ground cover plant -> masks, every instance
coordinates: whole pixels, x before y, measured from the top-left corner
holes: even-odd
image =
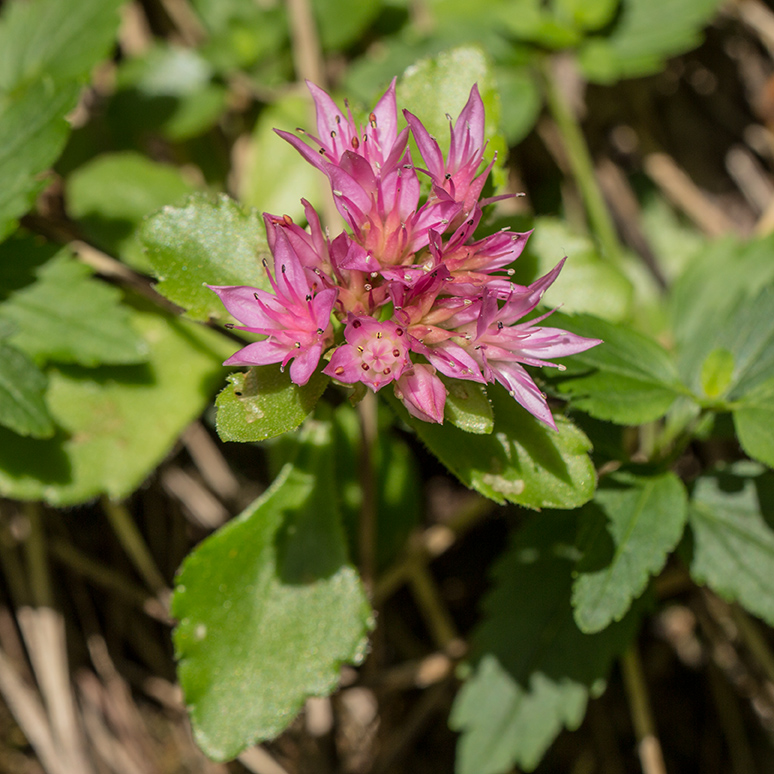
[[[13,772],[371,772],[766,772],[774,760],[774,510],[774,243],[771,10],[754,0],[723,8],[714,0],[500,0],[481,9],[449,0],[257,3],[252,0],[9,0],[0,9],[0,431],[0,667],[2,767]]]

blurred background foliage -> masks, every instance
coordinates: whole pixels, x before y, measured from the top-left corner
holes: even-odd
[[[174,674],[167,603],[175,570],[191,547],[254,499],[295,451],[287,438],[257,447],[215,441],[213,403],[234,343],[220,330],[191,321],[215,321],[213,303],[200,283],[258,283],[263,222],[240,205],[303,219],[302,196],[331,217],[320,177],[272,129],[314,125],[303,79],[312,79],[362,115],[393,78],[398,77],[398,100],[445,139],[447,114],[456,115],[477,81],[487,106],[489,154],[498,153],[492,189],[525,194],[494,207],[483,229],[536,229],[514,278],[527,283],[568,254],[570,261],[545,300],[633,330],[620,346],[662,376],[628,423],[643,422],[639,433],[609,423],[621,420],[615,395],[640,383],[636,367],[589,400],[577,381],[556,386],[556,394],[578,398],[573,418],[594,442],[597,465],[649,456],[648,426],[667,412],[676,437],[697,417],[676,386],[679,377],[721,410],[696,429],[696,440],[674,469],[686,482],[717,463],[748,456],[774,464],[774,397],[755,381],[768,363],[752,363],[743,381],[710,348],[725,329],[752,326],[769,335],[774,246],[774,11],[760,0],[5,0],[0,6],[0,772],[281,772],[453,771],[458,735],[447,726],[464,665],[455,671],[484,610],[500,610],[516,632],[534,595],[548,605],[569,595],[569,555],[531,564],[514,556],[542,557],[548,532],[557,545],[575,540],[566,516],[546,513],[542,531],[528,525],[516,506],[496,506],[462,489],[412,436],[379,419],[386,439],[377,450],[388,475],[382,483],[376,651],[359,672],[346,668],[334,698],[309,701],[304,714],[276,741],[244,752],[236,762],[215,765],[193,743]],[[571,638],[540,654],[549,674],[557,663],[574,662],[571,685],[554,703],[508,714],[508,695],[490,718],[480,708],[506,684],[497,661],[483,660],[451,713],[452,727],[467,731],[455,765],[465,774],[513,770],[619,774],[640,770],[634,749],[640,735],[625,689],[628,671],[645,677],[669,772],[769,772],[774,767],[774,623],[770,472],[745,460],[730,480],[724,473],[702,478],[687,515],[692,529],[631,616],[579,643]],[[177,248],[191,259],[158,278],[147,246],[162,207],[173,213]],[[518,649],[484,626],[472,638],[517,672],[543,644],[520,638]],[[336,459],[352,457],[358,429],[341,406],[332,412]],[[631,637],[634,617],[643,616],[641,663],[616,662],[616,638]],[[359,488],[351,474],[338,473],[344,520],[354,530]],[[741,514],[750,528],[738,543],[724,545],[713,516]],[[676,496],[673,473],[659,477],[655,499],[668,514]],[[186,221],[191,194],[205,194],[211,223]],[[495,724],[503,711],[526,741],[514,750]],[[504,577],[526,591],[515,601],[496,589]],[[763,625],[726,601],[736,599],[766,622]],[[599,514],[583,513],[591,531]]]

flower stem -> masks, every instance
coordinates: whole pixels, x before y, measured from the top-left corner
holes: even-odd
[[[660,743],[657,737],[639,653],[634,642],[621,658],[622,674],[635,732],[639,756],[643,774],[667,774]]]
[[[374,393],[367,391],[363,399],[358,405],[361,435],[360,454],[360,481],[362,493],[362,501],[359,526],[359,553],[361,578],[368,592],[372,594],[376,570],[376,547],[377,525],[376,482],[374,455],[377,436],[377,399]]]
[[[558,128],[565,146],[572,171],[584,202],[592,230],[596,236],[604,256],[613,264],[621,265],[621,248],[614,224],[595,176],[592,159],[578,120],[561,89],[551,69],[551,59],[546,59],[542,68],[544,90],[549,110]]]

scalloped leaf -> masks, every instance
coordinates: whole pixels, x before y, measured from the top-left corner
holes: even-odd
[[[187,315],[193,319],[227,321],[231,319],[218,297],[204,285],[245,285],[271,290],[261,260],[270,257],[262,220],[256,211],[245,212],[234,200],[225,195],[214,198],[205,194],[194,194],[183,207],[166,207],[145,221],[140,231],[140,237],[145,246],[159,282],[156,289],[164,296],[185,309]]]
[[[664,415],[679,397],[690,393],[681,383],[671,357],[656,341],[619,323],[615,324],[588,315],[568,316],[556,314],[551,317],[551,323],[583,336],[603,339],[602,345],[557,362],[562,362],[568,370],[557,377],[548,369],[546,375],[553,378],[560,393],[571,398],[572,404],[596,418],[625,425],[633,425],[653,421]]]
[[[681,539],[687,517],[687,496],[683,484],[672,472],[653,476],[638,476],[627,473],[619,473],[605,479],[597,491],[593,503],[585,505],[580,515],[579,548],[584,554],[577,566],[573,586],[572,600],[575,620],[581,630],[590,633],[601,631],[613,622],[621,620],[635,599],[643,593],[651,576],[661,571],[669,554]]]
[[[584,634],[574,622],[570,594],[574,565],[580,553],[575,546],[576,521],[572,516],[549,512],[534,516],[520,529],[506,553],[498,560],[493,572],[494,587],[484,599],[484,619],[473,634],[472,645],[477,666],[456,697],[450,718],[451,728],[463,732],[458,745],[457,774],[505,774],[515,765],[527,771],[533,770],[562,728],[576,729],[584,717],[589,696],[601,695],[613,658],[624,651],[634,637],[639,619],[639,610],[633,610],[624,620],[595,635]]]
[[[330,380],[318,370],[305,386],[293,385],[288,372],[283,373],[277,364],[249,368],[249,371],[230,374],[227,379],[229,383],[216,398],[216,429],[222,441],[256,442],[280,435],[288,431],[296,429],[312,411]]]
[[[173,615],[180,620],[174,634],[180,679],[198,743],[215,760],[229,760],[254,743],[277,736],[293,719],[308,697],[328,694],[337,687],[341,663],[362,661],[367,632],[372,625],[371,611],[355,569],[347,563],[346,544],[336,498],[330,423],[314,422],[307,431],[297,464],[287,464],[270,488],[238,517],[199,545],[182,565],[172,605]]]
[[[427,448],[464,484],[498,503],[510,502],[533,508],[573,508],[586,503],[593,495],[597,478],[588,453],[592,447],[587,437],[567,419],[561,416],[555,417],[558,429],[554,431],[528,413],[498,385],[489,390],[495,417],[493,432],[489,435],[478,435],[463,431],[449,423],[441,425],[422,422],[410,416],[396,398],[387,396],[390,405],[415,431]]]

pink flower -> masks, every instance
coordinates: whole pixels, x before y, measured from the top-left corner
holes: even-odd
[[[307,80],[307,84],[316,106],[318,137],[301,132],[320,147],[316,150],[289,132],[274,130],[297,149],[306,160],[327,174],[331,166],[338,166],[346,153],[354,154],[364,159],[376,175],[393,168],[398,162],[406,146],[408,138],[408,128],[397,133],[397,110],[395,92],[395,79],[369,115],[367,126],[361,127],[356,125],[346,102],[347,112],[346,118],[327,93]]]
[[[338,292],[334,287],[315,293],[315,288],[309,283],[303,267],[284,231],[280,229],[276,232],[274,243],[274,276],[266,269],[274,293],[248,286],[209,286],[218,295],[229,313],[243,324],[239,329],[267,336],[264,340],[249,344],[225,361],[223,365],[261,365],[280,363],[283,370],[291,359],[290,380],[299,385],[305,385],[316,368],[323,351],[332,341],[331,314]]]
[[[339,381],[350,384],[361,381],[376,392],[386,384],[400,377],[411,364],[409,358],[405,330],[391,321],[379,322],[370,317],[361,317],[351,316],[344,331],[346,343],[338,347],[323,372]]]
[[[404,114],[410,127],[429,174],[437,186],[447,192],[455,202],[462,204],[462,211],[465,216],[472,211],[480,195],[493,162],[480,174],[476,176],[486,145],[484,141],[485,116],[483,103],[476,84],[471,90],[468,100],[453,126],[450,120],[450,150],[445,161],[438,143],[430,134],[418,118],[405,109]]]

